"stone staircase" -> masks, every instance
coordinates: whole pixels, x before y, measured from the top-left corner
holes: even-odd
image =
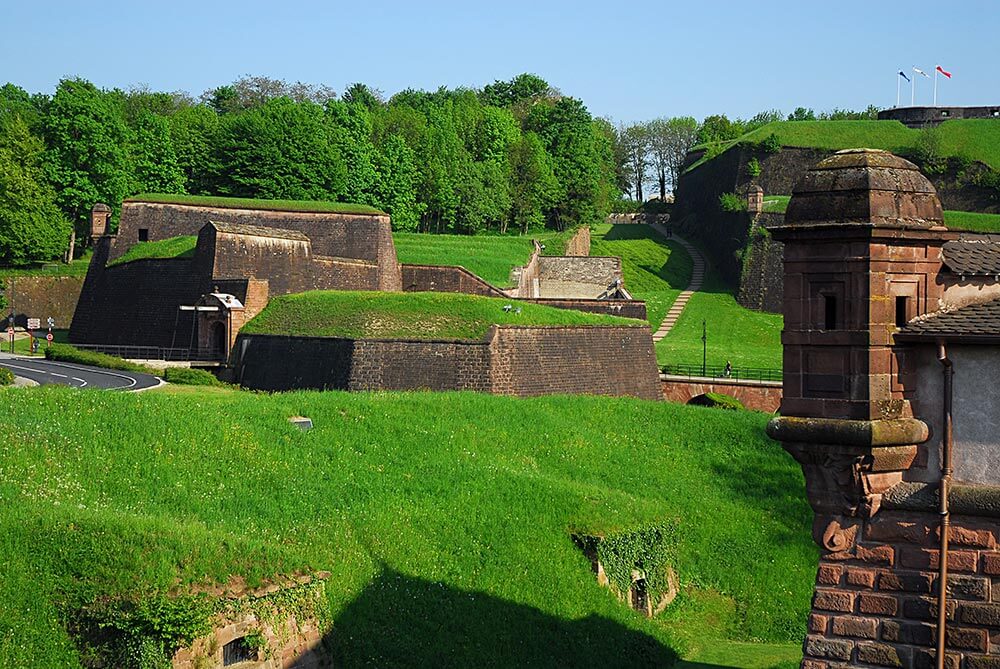
[[[700,289],[703,281],[705,269],[705,261],[702,255],[692,244],[675,234],[671,235],[663,226],[654,222],[651,227],[664,237],[677,242],[688,252],[693,262],[693,267],[691,279],[687,288],[678,295],[661,324],[652,337],[654,343],[663,339],[670,331],[682,313],[692,294]]]

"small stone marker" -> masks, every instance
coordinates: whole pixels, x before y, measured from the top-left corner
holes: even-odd
[[[313,428],[313,424],[311,419],[307,417],[299,416],[294,416],[289,418],[289,422],[298,427],[302,430],[305,431],[309,430]]]

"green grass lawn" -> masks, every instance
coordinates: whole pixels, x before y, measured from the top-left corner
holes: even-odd
[[[945,225],[952,230],[991,233],[1000,232],[1000,214],[994,214],[945,210],[944,215]],[[790,196],[786,195],[765,195],[764,200],[764,212],[786,212]]]
[[[912,152],[920,135],[920,130],[908,128],[897,121],[854,120],[850,121],[779,121],[768,124],[735,140],[727,142],[716,148],[715,155],[741,142],[759,142],[774,133],[783,146],[837,150],[851,148],[866,148],[881,149],[903,154]],[[937,127],[941,141],[941,151],[944,156],[961,156],[986,163],[995,169],[1000,169],[1000,125],[991,119],[957,119],[946,121]],[[692,169],[709,159],[707,155],[688,168]]]
[[[0,267],[0,281],[9,278],[23,276],[70,276],[81,277],[86,275],[92,255],[92,251],[88,249],[81,257],[69,263],[56,262],[46,263],[28,267],[8,268]]]
[[[157,258],[194,258],[198,236],[179,236],[161,240],[146,242],[138,242],[130,248],[121,256],[108,263],[108,266],[121,265],[135,260]]]
[[[496,286],[505,287],[510,285],[509,277],[512,267],[526,264],[529,260],[533,249],[530,237],[500,236],[476,236],[394,232],[393,237],[399,262],[408,264],[457,265],[464,267],[486,281]]]
[[[685,249],[676,242],[665,239],[648,226],[632,224],[608,225],[596,225],[592,232],[591,256],[621,256],[625,288],[637,299],[646,301],[648,320],[654,330],[658,327],[680,291],[686,288],[690,280],[693,265],[690,257]]]
[[[221,208],[238,208],[281,211],[319,213],[370,214],[387,215],[381,211],[371,206],[350,203],[304,200],[276,200],[213,196],[153,193],[144,193],[126,199],[125,202],[132,202],[136,201]]]
[[[15,339],[14,346],[14,352],[23,355],[31,355],[30,350],[30,339],[27,337]],[[52,331],[54,343],[68,343],[68,329],[56,329]],[[39,343],[38,356],[44,356],[47,343],[45,336],[47,330],[42,330],[36,331],[41,335]],[[9,351],[9,338],[5,335],[3,341],[4,344],[2,349],[5,353]]]
[[[83,661],[65,627],[82,605],[123,596],[139,599],[241,575],[254,585],[277,574],[327,569],[326,603],[332,623],[328,638],[336,666],[669,666],[675,653],[718,666],[770,667],[797,657],[792,649],[804,635],[817,559],[800,468],[762,433],[767,415],[625,399],[570,397],[520,399],[463,393],[294,393],[270,395],[216,389],[130,394],[53,388],[5,390],[0,426],[0,537],[0,666],[80,667]],[[670,552],[683,594],[661,616],[649,621],[625,607],[596,582],[588,563],[570,539],[571,532],[619,533],[663,522],[675,524]],[[293,415],[310,416],[316,428],[304,433],[286,422]]]
[[[707,330],[707,363],[709,367],[723,367],[728,360],[738,369],[753,368],[778,369],[782,368],[782,349],[780,341],[783,319],[782,315],[760,312],[744,308],[737,303],[731,287],[725,284],[709,267],[701,291],[694,293],[674,327],[665,338],[656,344],[657,359],[660,365],[701,365],[703,353],[701,337],[703,319]]]
[[[243,333],[277,334],[311,336],[332,336],[358,338],[477,339],[485,335],[492,324],[534,325],[635,325],[641,322],[632,319],[560,309],[505,299],[462,294],[429,292],[389,293],[370,291],[312,291],[273,298],[264,310],[242,328]],[[506,312],[504,306],[513,306]]]

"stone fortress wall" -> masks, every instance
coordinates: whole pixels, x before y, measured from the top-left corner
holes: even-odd
[[[629,326],[550,327],[494,326],[481,341],[446,340],[430,341],[398,339],[358,339],[240,334],[233,352],[234,380],[249,388],[272,391],[300,388],[355,390],[467,390],[517,396],[533,396],[558,393],[574,393],[637,397],[650,400],[662,400],[655,354],[648,326]],[[281,359],[282,365],[268,364]]]

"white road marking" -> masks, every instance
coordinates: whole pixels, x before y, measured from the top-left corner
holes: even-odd
[[[67,375],[60,374],[53,372],[52,371],[51,375],[57,377],[64,378],[68,378]]]

